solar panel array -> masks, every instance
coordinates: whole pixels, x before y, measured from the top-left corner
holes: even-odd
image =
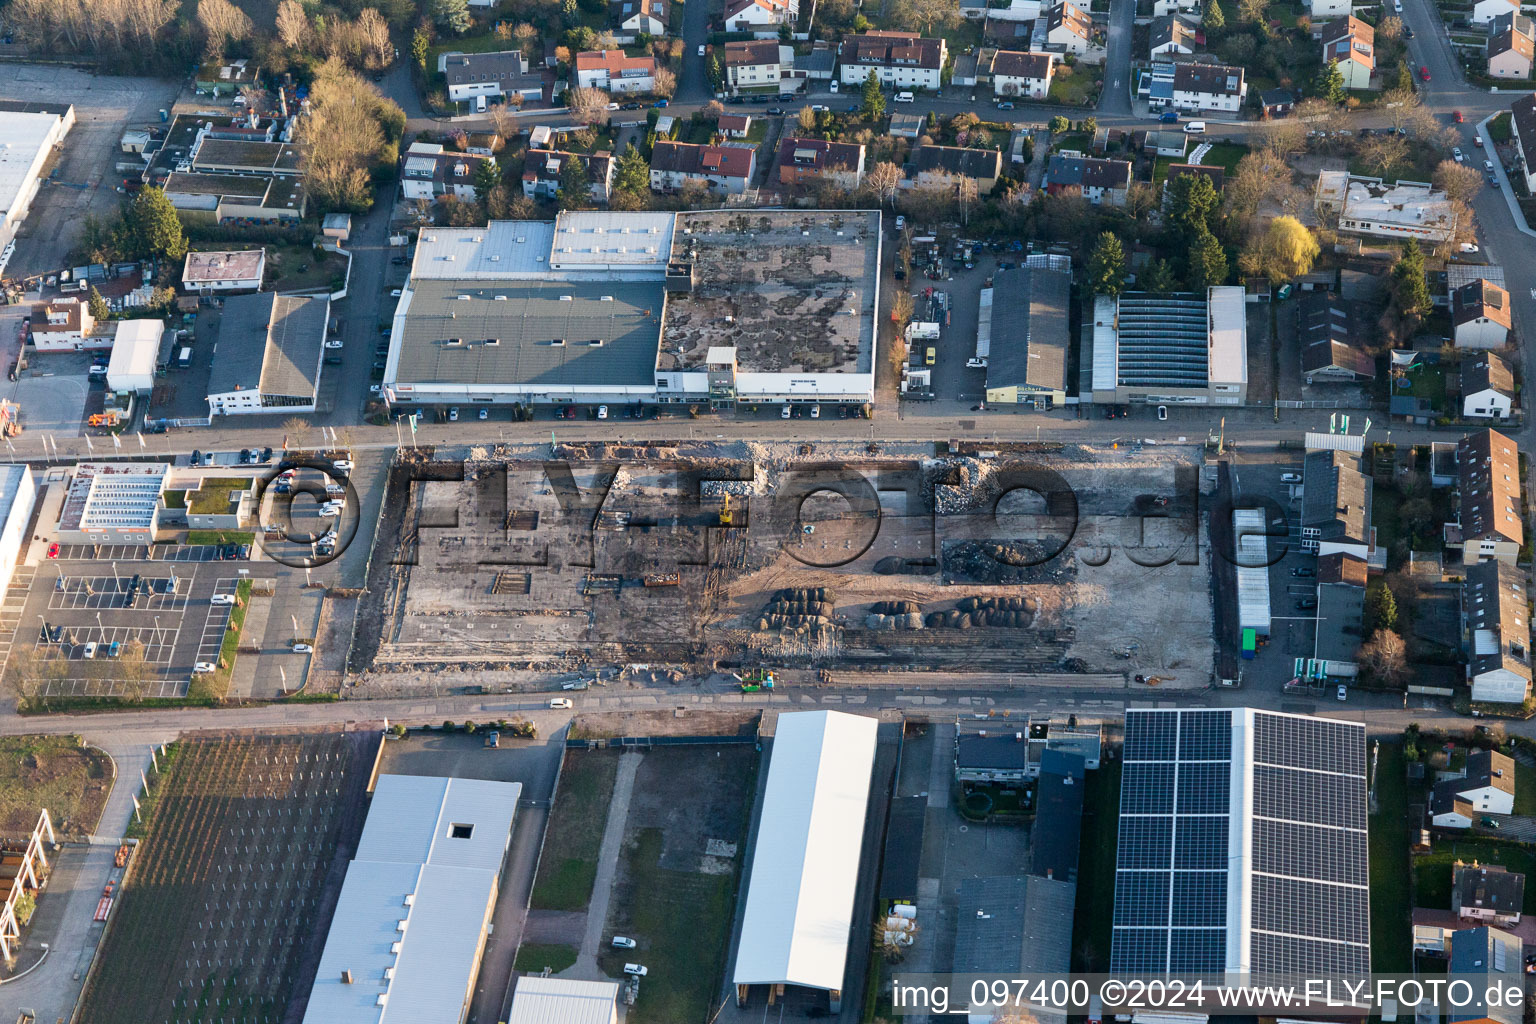
[[[1365,750],[1363,726],[1252,710],[1128,710],[1124,748],[1111,970],[1126,973],[1221,973],[1228,969],[1228,901],[1241,896],[1245,871],[1251,899],[1246,961],[1255,973],[1316,975],[1369,973]],[[1250,817],[1250,847],[1229,850],[1229,835],[1243,827],[1242,815]],[[1242,766],[1234,767],[1234,729],[1241,730]]]

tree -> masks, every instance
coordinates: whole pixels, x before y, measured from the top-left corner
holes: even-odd
[[[1208,229],[1221,203],[1221,199],[1210,179],[1201,174],[1182,174],[1168,184],[1167,214],[1169,222],[1178,227],[1188,238]]]
[[[1091,138],[1096,134],[1098,125],[1095,117],[1090,117],[1084,119],[1080,124],[1080,131]]]
[[[1337,59],[1330,59],[1327,64],[1320,71],[1314,86],[1314,91],[1317,96],[1333,103],[1341,103],[1346,97],[1342,72],[1339,68]]]
[[[1398,633],[1389,629],[1378,629],[1366,643],[1361,646],[1358,656],[1360,668],[1369,679],[1386,686],[1398,686],[1407,676],[1406,644]]]
[[[1238,0],[1238,16],[1240,21],[1246,24],[1258,26],[1267,29],[1267,0]]]
[[[1363,622],[1366,633],[1370,634],[1380,629],[1395,630],[1398,622],[1398,611],[1394,593],[1385,583],[1377,581],[1367,588]]]
[[[574,156],[568,156],[563,162],[560,172],[556,198],[559,209],[563,211],[578,208],[589,202],[591,198],[589,177],[585,166],[581,160]]]
[[[92,285],[90,291],[88,306],[91,317],[98,321],[106,321],[110,316],[110,311],[108,305],[96,286]]]
[[[135,255],[162,257],[169,260],[180,260],[185,256],[187,245],[182,224],[162,188],[146,187],[137,194],[125,213],[125,228]]]
[[[1406,60],[1399,60],[1394,71],[1393,90],[1412,93],[1414,79],[1410,68]]]
[[[945,28],[958,24],[961,18],[958,0],[894,0],[890,6],[891,20],[901,27],[918,31],[925,36],[930,36],[934,27]]]
[[[1188,287],[1196,291],[1202,291],[1207,288],[1224,284],[1228,273],[1226,253],[1218,239],[1208,229],[1200,232],[1191,241],[1188,251],[1188,271],[1186,276]]]
[[[430,39],[425,31],[419,29],[413,34],[411,46],[411,53],[413,61],[421,72],[426,72],[430,53]]]
[[[1225,16],[1217,0],[1209,0],[1202,16],[1202,27],[1210,33],[1219,33],[1225,28]]]
[[[675,73],[668,68],[658,66],[655,70],[653,77],[653,91],[656,96],[670,99],[675,93],[677,85],[677,79]]]
[[[310,88],[309,116],[300,120],[299,136],[308,193],[320,213],[336,210],[364,214],[373,203],[372,175],[395,165],[406,118],[398,105],[380,95],[376,87],[333,57],[316,69]]]
[[[370,7],[362,9],[355,23],[355,30],[364,66],[374,70],[383,69],[393,61],[393,48],[388,21],[375,9]]]
[[[1059,115],[1055,115],[1048,124],[1049,131],[1053,134],[1061,134],[1067,132],[1070,128],[1070,122],[1065,116]]]
[[[1376,38],[1380,40],[1394,41],[1401,37],[1403,28],[1402,19],[1393,15],[1388,15],[1380,20],[1375,29]]]
[[[429,7],[433,21],[438,25],[456,34],[462,34],[472,27],[473,22],[468,7],[467,0],[430,0]]]
[[[862,114],[868,120],[874,121],[881,117],[884,113],[886,101],[878,79],[875,75],[871,74],[865,78],[862,89]]]
[[[1443,160],[1437,166],[1432,175],[1432,185],[1443,192],[1452,200],[1464,203],[1470,203],[1482,186],[1482,174],[1474,167],[1451,160]]]
[[[1403,136],[1393,133],[1381,132],[1361,140],[1358,146],[1357,155],[1366,168],[1383,176],[1407,159],[1409,151],[1407,139]]]
[[[1153,259],[1138,276],[1137,284],[1138,290],[1161,293],[1175,291],[1177,287],[1177,279],[1171,267],[1165,259]]]
[[[1312,233],[1296,218],[1289,216],[1279,216],[1270,221],[1267,228],[1257,233],[1239,260],[1245,273],[1267,277],[1274,284],[1286,283],[1309,272],[1321,249]]]
[[[1091,291],[1097,295],[1117,296],[1123,288],[1126,265],[1123,247],[1119,238],[1111,232],[1105,231],[1100,234],[1089,258],[1088,269]]]
[[[893,203],[900,190],[903,177],[900,167],[895,163],[888,161],[883,161],[875,164],[866,175],[863,184],[882,207]]]
[[[474,173],[474,186],[477,196],[482,202],[486,201],[491,191],[501,183],[501,170],[494,158],[478,160]]]
[[[197,20],[204,37],[204,54],[210,60],[221,60],[229,43],[242,41],[250,37],[254,29],[250,17],[227,0],[198,0]]]
[[[1224,210],[1236,227],[1242,227],[1255,215],[1261,203],[1267,200],[1272,201],[1292,188],[1292,170],[1284,158],[1269,150],[1256,150],[1244,155],[1239,162],[1235,173],[1229,176],[1223,194]]]
[[[1401,316],[1413,320],[1428,312],[1431,307],[1431,300],[1427,286],[1425,259],[1416,239],[1410,238],[1404,246],[1400,257],[1392,270],[1394,300]]]
[[[623,191],[643,195],[648,189],[650,180],[648,163],[638,149],[630,147],[616,159],[613,185],[614,191]]]
[[[487,119],[490,123],[493,133],[504,140],[508,135],[513,122],[512,112],[505,103],[495,103],[489,105],[486,112]]]
[[[797,116],[797,124],[802,132],[808,132],[813,131],[816,125],[816,112],[808,105],[802,107]]]
[[[606,114],[609,97],[606,92],[593,88],[579,88],[566,91],[568,107],[573,118],[583,123],[591,125],[601,122]]]
[[[277,37],[281,44],[291,50],[305,50],[310,40],[311,32],[309,20],[301,4],[294,0],[282,0],[277,9],[275,26]]]

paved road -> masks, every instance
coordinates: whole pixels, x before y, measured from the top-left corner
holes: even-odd
[[[1110,115],[1130,116],[1132,112],[1130,93],[1131,62],[1134,56],[1131,52],[1136,5],[1135,0],[1111,0],[1104,72],[1105,84],[1097,106],[1097,117],[1102,125]]]

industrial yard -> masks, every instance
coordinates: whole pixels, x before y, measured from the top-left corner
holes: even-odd
[[[393,474],[379,542],[399,537],[393,560],[377,556],[355,652],[378,645],[370,667],[377,676],[443,661],[466,673],[499,667],[565,671],[638,662],[661,663],[696,676],[753,663],[830,674],[978,672],[1103,681],[1150,675],[1166,686],[1205,686],[1212,661],[1208,546],[1198,514],[1193,448],[1027,445],[1010,452],[902,458],[873,451],[751,445],[635,447],[566,445],[551,464],[494,454],[463,464],[421,464]],[[363,635],[373,617],[381,624],[376,640]]]

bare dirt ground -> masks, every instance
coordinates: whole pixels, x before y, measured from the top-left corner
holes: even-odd
[[[99,749],[82,746],[78,736],[15,736],[0,738],[0,836],[26,835],[36,825],[41,808],[48,808],[55,830],[62,836],[77,837],[89,834],[97,825],[115,774],[109,755]]]

